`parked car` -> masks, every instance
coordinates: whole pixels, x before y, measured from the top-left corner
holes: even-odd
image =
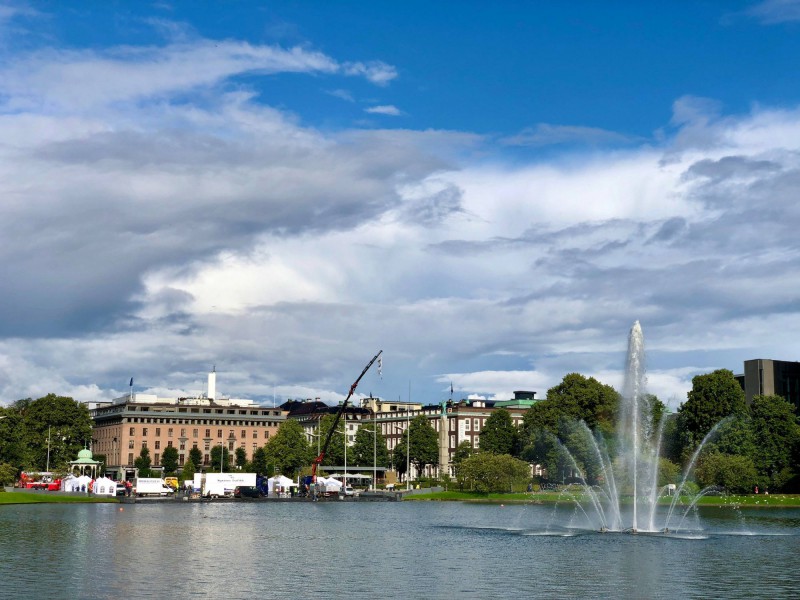
[[[345,497],[346,496],[354,496],[355,494],[354,490],[351,486],[347,486],[343,488]]]
[[[234,490],[233,494],[235,498],[258,498],[264,496],[263,492],[258,488],[254,486],[237,486]]]

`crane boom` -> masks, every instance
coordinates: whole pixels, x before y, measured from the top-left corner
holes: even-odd
[[[322,463],[327,452],[331,439],[340,419],[346,408],[348,402],[354,393],[360,381],[370,368],[380,356],[383,350],[379,350],[378,352],[366,366],[352,385],[348,394],[345,400],[339,408],[335,415],[334,421],[327,435],[324,443],[319,454],[314,460],[312,464],[312,468],[311,481],[316,483],[316,474],[318,466]],[[344,443],[347,443],[346,436]]]

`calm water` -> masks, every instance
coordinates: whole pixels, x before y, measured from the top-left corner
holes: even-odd
[[[339,596],[362,598],[612,598],[786,598],[800,595],[800,571],[796,562],[800,543],[800,509],[764,509],[741,514],[731,509],[705,509],[700,516],[702,530],[685,537],[602,534],[571,528],[579,523],[571,510],[534,505],[505,507],[454,503],[251,503],[179,504],[95,505],[0,506],[0,598],[241,598]]]

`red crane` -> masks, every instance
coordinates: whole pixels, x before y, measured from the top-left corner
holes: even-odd
[[[316,484],[316,475],[318,466],[321,464],[325,456],[333,434],[343,413],[350,399],[354,393],[360,381],[370,368],[380,356],[382,354],[382,350],[379,351],[366,366],[352,385],[346,399],[339,408],[335,415],[334,421],[327,435],[324,443],[319,454],[313,461],[312,466],[311,481]],[[346,436],[345,443],[347,443]]]

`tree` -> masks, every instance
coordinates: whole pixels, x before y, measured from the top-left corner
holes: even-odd
[[[343,415],[339,422],[337,429],[338,433],[333,433],[329,442],[324,460],[325,464],[330,465],[344,465],[344,445],[345,437],[343,434],[346,426],[346,422]],[[320,450],[322,449],[335,419],[335,415],[327,414],[320,419],[318,433]],[[316,444],[313,449],[316,450]]]
[[[146,445],[141,448],[139,456],[134,461],[134,465],[138,471],[138,477],[150,477],[151,458],[148,447]]]
[[[230,471],[230,452],[225,445],[218,445],[211,448],[210,455],[210,466],[209,470],[212,472],[221,472]]]
[[[759,483],[764,489],[779,490],[797,473],[797,465],[793,459],[797,454],[800,447],[800,427],[792,405],[781,396],[754,396],[751,406],[751,415],[755,449],[752,455],[754,464],[759,476]]]
[[[190,456],[184,463],[181,473],[181,481],[193,480],[197,468]]]
[[[245,449],[242,447],[238,447],[235,451],[235,463],[238,468],[241,469],[246,465],[247,461],[247,457]]]
[[[353,457],[352,463],[362,467],[386,467],[389,463],[389,455],[385,439],[379,430],[374,435],[375,427],[373,423],[361,425],[356,434],[354,443],[351,449]],[[377,462],[373,465],[376,453],[377,451]]]
[[[271,473],[268,473],[267,455],[264,447],[259,447],[254,452],[252,462],[253,469],[257,474],[271,476]]]
[[[506,454],[513,455],[517,454],[517,449],[519,437],[517,429],[514,425],[510,412],[504,408],[498,408],[487,419],[480,434],[480,445],[481,451],[497,454]]]
[[[0,455],[16,467],[23,467],[29,470],[44,470],[48,464],[48,434],[50,439],[49,466],[53,469],[66,469],[68,461],[75,459],[79,451],[87,446],[91,440],[92,421],[87,406],[68,397],[49,394],[35,400],[29,398],[16,401],[3,411],[7,418],[0,420]]]
[[[530,480],[530,466],[525,462],[507,455],[500,455],[483,452],[479,452],[465,459],[461,465],[466,479],[477,492],[503,492],[512,491],[513,483],[522,483]]]
[[[463,462],[474,453],[470,440],[465,440],[460,442],[454,453],[452,462],[454,475],[462,492],[466,479],[466,475],[463,468]]]
[[[18,470],[15,467],[8,463],[0,463],[0,486],[13,485],[16,479]]]
[[[285,476],[292,477],[299,469],[311,463],[313,457],[311,449],[307,441],[305,433],[301,424],[295,420],[289,419],[281,424],[275,436],[264,446],[267,462],[273,464],[278,471]]]
[[[425,415],[419,415],[410,422],[410,460],[415,466],[417,473],[421,474],[425,466],[430,465],[438,465],[439,453],[438,435]]]
[[[720,369],[708,374],[695,376],[692,380],[692,389],[688,394],[688,400],[679,407],[679,427],[682,433],[686,447],[690,450],[697,447],[709,431],[723,419],[731,415],[744,415],[747,411],[744,392],[730,370]]]
[[[756,469],[751,458],[746,456],[725,454],[715,451],[703,453],[695,469],[695,477],[701,487],[719,486],[732,493],[746,493],[751,490],[757,478]]]
[[[583,420],[592,431],[599,427],[606,431],[613,431],[615,419],[618,410],[620,397],[618,392],[613,387],[603,384],[592,377],[588,378],[578,373],[572,373],[565,376],[561,383],[549,389],[547,393],[546,402],[554,403],[559,410],[561,416],[570,417],[575,420]]]
[[[164,450],[161,456],[161,464],[163,467],[166,475],[173,475],[177,472],[179,454],[176,448],[172,446],[167,446]]]
[[[189,451],[188,456],[191,461],[197,469],[203,465],[203,455],[199,448],[193,446]]]

